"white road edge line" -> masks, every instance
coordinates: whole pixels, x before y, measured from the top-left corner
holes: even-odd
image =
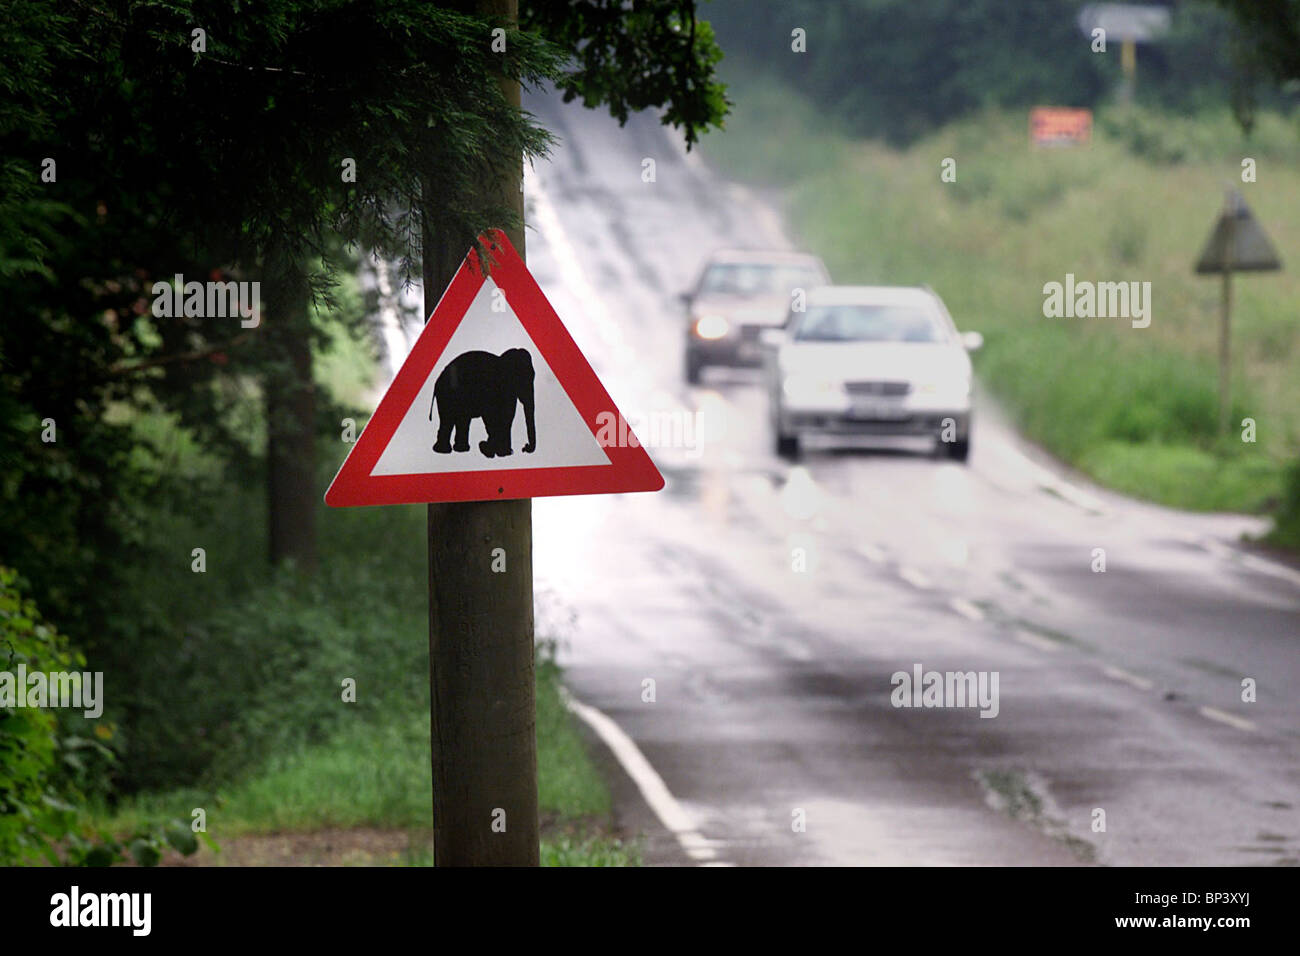
[[[1300,586],[1300,572],[1288,566],[1259,555],[1235,547],[1204,535],[1192,534],[1183,534],[1182,540],[1205,551],[1213,556],[1289,582]]]
[[[969,620],[977,622],[984,620],[984,612],[976,605],[968,600],[958,597],[950,599],[949,607],[957,613]]]
[[[1107,508],[1101,500],[1068,482],[1064,479],[1031,459],[1010,442],[1002,441],[998,446],[1002,458],[1039,487],[1056,493],[1064,500],[1086,511],[1093,512],[1100,516],[1107,514]]]
[[[877,546],[872,544],[862,544],[855,549],[856,553],[874,563],[880,564],[885,562],[886,558],[885,552]]]
[[[899,576],[905,581],[915,587],[922,590],[926,590],[931,589],[932,585],[928,577],[918,570],[905,565],[899,567],[898,572]]]
[[[587,723],[610,749],[636,785],[646,802],[666,829],[672,833],[684,850],[692,859],[714,861],[716,854],[712,844],[698,831],[692,818],[671,793],[663,780],[629,736],[609,717],[597,709],[575,699],[565,688],[561,691],[567,708]]]
[[[1152,681],[1117,667],[1111,666],[1103,667],[1103,672],[1108,678],[1125,683],[1145,691],[1152,689],[1154,685]]]
[[[1243,565],[1257,571],[1300,585],[1300,574],[1293,569],[1257,555],[1246,553],[1239,559]]]
[[[1257,731],[1257,726],[1251,721],[1217,709],[1209,706],[1202,706],[1198,708],[1200,714],[1205,717],[1228,725],[1243,731]]]
[[[1025,644],[1047,652],[1055,652],[1059,650],[1059,646],[1056,642],[1024,629],[1016,629],[1013,636],[1019,641]]]

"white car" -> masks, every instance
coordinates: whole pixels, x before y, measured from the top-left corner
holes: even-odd
[[[804,312],[790,312],[784,328],[765,333],[767,380],[776,453],[789,458],[798,457],[802,438],[811,434],[832,438],[883,436],[934,436],[939,449],[955,460],[966,461],[970,451],[972,368],[968,353],[982,346],[982,337],[976,332],[960,333],[938,295],[925,287],[826,286],[810,291]]]

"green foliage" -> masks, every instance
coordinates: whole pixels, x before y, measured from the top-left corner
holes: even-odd
[[[0,144],[9,144],[15,137],[48,132],[49,124],[47,106],[57,80],[53,62],[67,54],[62,35],[70,20],[67,14],[40,0],[11,0],[5,7],[6,28],[0,35]],[[69,209],[53,198],[41,195],[40,167],[5,148],[0,151],[0,175],[6,187],[0,194],[0,279],[50,275],[42,259]]]
[[[0,710],[0,865],[34,861],[43,854],[55,859],[53,845],[72,828],[73,810],[57,785],[60,734],[55,712],[47,709],[6,707]],[[12,672],[20,662],[35,670],[72,670],[81,664],[67,648],[67,641],[41,621],[32,601],[24,600],[17,588],[16,572],[0,567],[0,670]]]
[[[80,806],[88,793],[104,794],[108,769],[116,757],[104,742],[113,738],[112,724],[98,723],[89,731],[83,713],[62,708],[6,706],[0,709],[0,866],[32,864],[107,865],[130,858],[140,865],[156,865],[164,847],[170,846],[188,855],[197,849],[196,838],[182,822],[144,821],[124,840],[87,826]],[[0,670],[13,674],[20,664],[29,672],[82,672],[86,665],[85,656],[71,650],[65,637],[43,620],[34,602],[23,595],[17,573],[0,565]]]
[[[639,866],[641,857],[639,847],[620,840],[601,837],[577,837],[563,835],[555,838],[543,840],[541,847],[541,862],[542,866],[567,867],[577,866],[590,867],[610,867]]]
[[[568,710],[562,697],[561,671],[544,644],[539,647],[537,665],[537,727],[539,806],[543,814],[554,819],[606,818],[611,811],[610,794],[586,752],[586,747],[575,726],[575,718]]]
[[[726,51],[742,51],[753,66],[782,79],[808,99],[819,115],[858,135],[881,136],[897,142],[908,142],[949,120],[995,105],[1027,105],[1040,102],[1084,106],[1097,102],[1109,86],[1099,58],[1094,56],[1074,20],[1079,4],[1065,0],[1010,4],[996,0],[847,0],[831,4],[818,0],[713,0],[709,16]],[[808,53],[791,51],[791,30],[805,29]]]
[[[1082,4],[1074,0],[1039,0],[1011,3],[999,0],[734,0],[712,0],[708,14],[727,56],[744,60],[752,70],[782,81],[809,101],[817,121],[829,121],[858,136],[878,137],[898,144],[912,142],[952,120],[974,115],[988,108],[1045,105],[1096,107],[1104,103],[1120,80],[1119,43],[1113,39],[1105,54],[1091,52],[1091,39],[1080,30],[1076,19]],[[1170,34],[1140,48],[1136,98],[1140,101],[1176,109],[1253,102],[1276,106],[1286,98],[1258,91],[1249,62],[1236,54],[1231,21],[1210,5],[1198,0],[1174,6]],[[791,52],[791,30],[806,30],[807,53]],[[1268,7],[1256,0],[1239,0],[1238,6]]]
[[[1271,544],[1300,553],[1300,458],[1288,467],[1282,487],[1280,501],[1274,528],[1266,540]]]
[[[571,57],[570,65],[557,80],[567,102],[579,97],[587,107],[605,105],[622,125],[631,111],[662,106],[662,123],[682,128],[688,149],[709,126],[720,126],[729,106],[724,87],[716,80],[715,67],[722,57],[710,23],[695,19],[695,0],[644,0],[631,4],[594,0],[575,0],[569,3],[521,3],[521,22],[564,48]]]
[[[1300,0],[1213,0],[1230,13],[1242,26],[1244,31],[1242,56],[1266,72],[1277,81],[1300,80]]]

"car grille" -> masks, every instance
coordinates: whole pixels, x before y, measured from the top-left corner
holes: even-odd
[[[861,381],[846,383],[846,389],[849,394],[855,396],[886,396],[893,397],[904,396],[910,393],[911,387],[909,382],[886,381]]]
[[[745,342],[758,342],[765,326],[744,324],[740,328],[741,340]]]

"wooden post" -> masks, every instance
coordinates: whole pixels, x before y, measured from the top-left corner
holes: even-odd
[[[1235,261],[1235,208],[1232,194],[1230,190],[1225,206],[1227,213],[1225,217],[1227,223],[1222,281],[1221,320],[1219,350],[1219,437],[1227,436],[1231,406],[1230,327],[1231,301],[1231,279]]]
[[[1224,268],[1222,276],[1222,293],[1219,359],[1220,375],[1219,398],[1219,433],[1221,437],[1228,434],[1231,404],[1230,365],[1230,324],[1231,302],[1231,282],[1232,272],[1230,268]]]
[[[437,504],[428,505],[429,627],[434,848],[435,866],[536,866],[539,861],[531,516],[531,499]],[[426,315],[430,315],[467,249],[451,247],[457,238],[433,233],[426,216],[423,279]],[[522,219],[522,157],[499,187]],[[477,0],[478,12],[515,21],[517,0]],[[502,87],[509,103],[520,105],[519,84],[502,79]],[[507,232],[521,256],[525,253],[523,229]]]

